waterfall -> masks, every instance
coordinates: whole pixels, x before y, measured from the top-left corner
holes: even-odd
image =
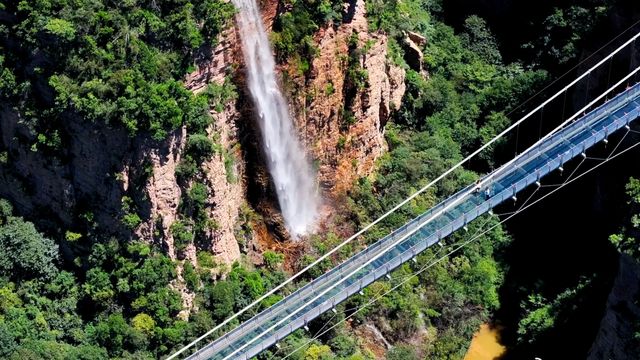
[[[296,136],[287,103],[279,88],[275,71],[275,62],[256,0],[232,0],[238,11],[236,18],[241,38],[248,79],[248,84],[257,113],[269,170],[273,180],[285,224],[292,236],[296,237],[309,231],[315,220],[320,202],[315,183],[314,174],[303,149]]]

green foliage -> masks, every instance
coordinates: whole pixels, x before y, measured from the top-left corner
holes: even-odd
[[[16,217],[8,217],[5,224],[0,227],[0,275],[14,279],[53,278],[58,272],[56,265],[58,258],[58,246],[51,240],[43,236],[37,231],[32,223],[26,222],[20,218]]]
[[[329,81],[329,82],[325,87],[325,94],[326,96],[330,96],[334,94],[335,92],[335,88],[333,82]]]
[[[283,263],[284,261],[284,256],[285,255],[268,250],[263,253],[263,257],[265,264],[269,269],[274,270],[278,269]]]
[[[141,313],[132,318],[131,323],[132,327],[136,330],[149,334],[153,332],[155,326],[155,322],[152,317],[144,313]]]
[[[110,276],[111,275],[99,268],[93,268],[88,271],[86,275],[86,281],[83,287],[84,293],[92,300],[97,303],[103,303],[111,301],[115,294],[115,290]]]
[[[294,61],[302,63],[309,63],[312,58],[316,55],[317,51],[312,36],[317,29],[325,23],[337,21],[341,16],[343,1],[339,0],[299,0],[291,2],[291,7],[276,19],[273,31],[271,35],[271,40],[276,51],[276,56],[279,61],[283,61],[294,57]]]
[[[0,199],[0,225],[5,222],[7,218],[11,216],[13,212],[13,207],[10,202],[5,199]]]
[[[83,360],[98,360],[107,358],[107,353],[104,349],[90,345],[86,345],[74,346],[64,343],[57,342],[52,340],[25,340],[8,359],[15,360],[70,360],[74,359]]]
[[[237,90],[235,86],[231,81],[232,80],[226,78],[222,85],[216,84],[209,84],[206,89],[204,93],[210,105],[218,112],[222,112],[224,109],[224,105],[231,100],[236,99],[238,96]]]
[[[205,216],[203,213],[207,202],[208,194],[208,190],[206,185],[202,183],[198,182],[194,182],[191,187],[188,191],[185,202],[185,208],[187,209],[187,213],[193,214],[197,216],[196,220],[201,219]]]
[[[142,221],[140,217],[137,213],[131,213],[129,214],[125,214],[122,219],[123,224],[130,230],[135,230]]]
[[[344,89],[345,95],[343,121],[343,125],[349,126],[356,122],[351,113],[351,109],[355,100],[357,93],[365,88],[368,82],[368,74],[366,70],[363,66],[363,59],[368,50],[368,44],[361,45],[358,33],[354,31],[351,34],[348,40],[348,54]]]
[[[591,281],[583,279],[575,287],[567,289],[556,296],[553,300],[549,301],[539,294],[531,294],[526,301],[521,304],[523,315],[519,321],[517,333],[519,342],[533,343],[540,338],[543,334],[551,329],[560,322],[567,318],[567,314],[573,312],[580,305],[580,298]]]
[[[204,134],[193,134],[188,137],[186,147],[187,154],[192,157],[198,162],[202,162],[210,158],[215,152],[214,144],[212,140],[208,136]]]
[[[464,25],[464,32],[461,36],[461,41],[464,46],[479,57],[484,62],[490,64],[498,65],[502,63],[502,57],[498,49],[497,43],[493,35],[487,26],[486,22],[480,17],[474,15],[466,18]]]
[[[5,358],[12,354],[17,347],[17,343],[16,340],[11,332],[8,328],[4,323],[0,323],[0,356]]]
[[[628,221],[619,233],[610,236],[609,241],[617,248],[619,252],[626,254],[633,257],[637,260],[640,260],[640,180],[634,178],[630,178],[629,182],[625,185],[626,193],[629,199],[628,203],[630,207],[631,214]]]
[[[196,291],[199,287],[199,279],[198,275],[193,266],[190,262],[186,262],[183,267],[183,277],[186,285],[188,289],[192,291]]]
[[[227,181],[231,184],[237,183],[237,179],[235,162],[235,158],[232,152],[225,150],[223,153],[224,164],[226,177]]]
[[[366,2],[368,19],[369,25],[372,31],[382,30],[389,34],[394,38],[399,37],[403,35],[403,31],[414,30],[422,32],[428,29],[431,25],[431,15],[429,11],[439,1],[435,0],[414,0],[410,1],[390,0],[371,0]]]
[[[524,45],[523,48],[529,50],[537,63],[547,65],[568,63],[579,55],[579,43],[586,35],[590,33],[598,22],[606,17],[610,5],[609,1],[592,1],[587,4],[573,5],[563,8],[557,7],[538,25],[539,29],[531,32],[542,34]]]
[[[0,63],[0,86],[2,98],[11,99],[35,127],[44,129],[61,128],[67,112],[72,111],[91,121],[101,121],[126,128],[132,136],[141,133],[150,135],[156,140],[164,140],[169,132],[185,124],[199,132],[207,121],[207,103],[200,101],[181,84],[182,77],[193,62],[193,57],[205,46],[214,45],[215,40],[234,13],[233,4],[218,0],[197,0],[178,2],[148,2],[134,0],[123,2],[83,2],[79,3],[59,2],[24,2],[7,4],[4,11],[7,15],[1,32],[9,45],[3,52],[4,57]],[[32,71],[28,68],[36,59],[39,67],[35,76],[24,76]],[[26,98],[46,99],[42,101],[21,101]]]
[[[395,346],[388,351],[386,355],[386,360],[417,360],[418,358],[413,348],[407,345],[398,345],[400,346]]]
[[[133,329],[129,326],[121,313],[115,313],[110,315],[104,320],[93,326],[88,329],[89,333],[88,336],[96,342],[106,348],[111,356],[115,356],[123,351],[123,350],[132,348]]]
[[[207,287],[205,291],[205,303],[211,311],[213,317],[216,322],[221,322],[231,315],[232,315],[234,310],[235,296],[237,292],[238,285],[235,282],[225,281],[223,282],[219,282],[212,286]]]
[[[425,54],[425,63],[432,77],[427,81],[418,73],[411,70],[407,72],[407,90],[401,107],[395,118],[398,123],[420,131],[428,131],[443,137],[449,137],[462,147],[463,154],[479,147],[481,143],[508,126],[509,121],[503,114],[513,108],[529,94],[532,88],[539,86],[546,77],[546,73],[542,71],[526,71],[518,64],[502,65],[500,54],[494,39],[482,19],[472,16],[465,22],[465,32],[457,36],[449,26],[435,22],[426,35],[429,40]],[[482,158],[492,166],[492,148],[482,153]]]
[[[304,360],[330,360],[334,358],[334,355],[331,350],[329,346],[325,345],[312,344],[305,352],[304,356]]]
[[[335,355],[342,358],[343,357],[345,358],[352,354],[354,354],[358,349],[355,339],[344,334],[337,334],[328,343]]]
[[[403,31],[411,30],[424,34],[428,40],[424,53],[429,79],[414,70],[407,70],[405,98],[392,123],[385,127],[390,151],[380,158],[375,176],[360,179],[348,196],[350,219],[358,228],[367,224],[447,170],[471,151],[509,125],[510,121],[504,114],[545,79],[546,73],[527,71],[517,64],[504,65],[495,40],[483,20],[475,16],[467,19],[462,34],[456,34],[452,28],[420,14],[438,4],[432,1],[367,1],[370,26],[386,30],[397,44],[403,42]],[[477,326],[500,306],[498,290],[504,279],[504,265],[498,261],[501,251],[510,239],[498,226],[459,251],[431,266],[420,276],[395,290],[356,315],[357,320],[386,324],[381,330],[387,339],[401,342],[425,327],[432,327],[437,334],[427,351],[426,358],[461,358]],[[364,242],[376,240],[432,207],[437,202],[474,181],[478,176],[469,170],[458,170],[371,229],[365,237]],[[347,308],[355,307],[391,289],[389,283],[377,282],[364,289],[364,295],[347,300]],[[418,357],[413,349],[397,346],[387,354],[388,358],[409,359]],[[436,255],[432,248],[416,259],[418,268],[427,265]],[[392,278],[404,278],[413,272],[408,264],[393,272]],[[459,243],[469,239],[469,234],[455,233],[445,243]],[[350,43],[351,57],[357,60],[360,50],[353,35]],[[489,150],[483,159],[489,166],[493,166],[493,154]],[[485,217],[486,224],[497,224],[497,218]],[[316,246],[317,254],[325,252],[323,246]],[[480,224],[471,223],[470,234]]]
[[[69,41],[74,40],[76,32],[73,24],[67,20],[54,18],[50,19],[44,27],[44,29],[53,35],[64,40]]]
[[[123,196],[121,200],[122,206],[122,210],[123,214],[121,220],[123,225],[128,229],[132,231],[138,227],[142,221],[142,220],[135,210],[135,205],[133,199],[127,196]]]
[[[213,256],[209,253],[205,251],[199,251],[197,254],[197,261],[199,266],[203,268],[210,269],[216,267],[217,265]]]
[[[181,160],[177,166],[175,172],[175,174],[179,181],[184,182],[193,177],[197,173],[198,169],[196,162],[194,161],[192,157],[188,155],[181,159]]]
[[[65,233],[65,239],[69,242],[75,242],[81,239],[82,238],[82,234],[73,232],[68,230]]]

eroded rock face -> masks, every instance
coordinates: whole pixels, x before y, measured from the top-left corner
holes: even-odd
[[[89,122],[72,115],[65,120],[62,134],[65,138],[65,144],[55,151],[60,153],[54,156],[48,149],[37,146],[35,136],[22,121],[19,114],[9,108],[0,108],[0,119],[1,149],[6,149],[6,162],[0,164],[0,197],[9,199],[19,214],[28,215],[29,220],[34,221],[40,229],[54,231],[62,227],[74,230],[78,229],[77,217],[91,210],[91,221],[104,229],[109,235],[122,236],[122,226],[119,220],[122,196],[124,192],[123,183],[118,177],[136,147],[133,140],[129,138],[125,131],[111,128],[104,124]],[[125,176],[124,181],[128,182],[129,176]],[[47,152],[47,156],[43,156],[42,152]]]
[[[218,112],[212,109],[211,114],[213,121],[212,125],[208,130],[209,137],[219,144],[222,151],[203,163],[202,167],[205,177],[204,182],[208,187],[207,214],[214,224],[206,233],[207,239],[205,246],[215,255],[217,260],[228,265],[240,258],[240,250],[234,234],[240,208],[246,201],[244,185],[244,168],[238,140],[239,136],[236,124],[240,116],[236,101],[232,100],[224,106],[222,111]],[[220,35],[218,44],[213,50],[211,59],[199,65],[195,72],[187,76],[186,87],[196,93],[205,90],[207,85],[213,83],[220,85],[224,83],[226,77],[231,74],[232,66],[240,61],[241,56],[237,34],[231,27]],[[195,263],[196,248],[190,245],[185,251],[185,258]]]
[[[605,359],[614,359],[627,360],[636,359],[639,352],[637,348],[637,341],[633,335],[636,330],[634,326],[640,318],[640,307],[637,302],[640,292],[640,265],[626,254],[620,256],[618,273],[607,300],[606,307],[599,329],[587,357],[588,360]]]
[[[234,107],[235,103],[229,103],[221,113],[212,113],[214,120],[214,125],[210,131],[212,136],[214,132],[218,134],[221,147],[226,155],[218,154],[202,165],[210,188],[208,203],[212,204],[208,216],[215,221],[216,226],[208,231],[207,235],[211,241],[210,249],[218,259],[227,264],[231,264],[240,258],[240,249],[234,233],[240,207],[246,202],[243,181],[244,167],[242,161],[235,124],[238,119],[239,114]]]
[[[331,195],[335,197],[339,196],[349,189],[357,178],[371,174],[374,169],[375,161],[386,149],[384,137],[384,126],[392,110],[399,108],[405,89],[404,83],[405,71],[391,63],[387,58],[387,36],[380,33],[370,34],[368,30],[364,0],[358,0],[353,3],[354,8],[347,9],[349,19],[336,29],[330,27],[320,30],[315,36],[320,54],[312,61],[312,73],[295,99],[294,108],[296,112],[298,129],[308,150],[318,163],[318,174],[321,186]],[[349,52],[348,41],[354,31],[358,36],[360,48],[369,48],[361,60],[361,65],[368,74],[367,86],[357,92],[351,109],[343,109],[345,102],[345,76]],[[345,110],[353,112],[355,123],[349,126],[344,125]]]
[[[423,53],[419,45],[414,41],[412,37],[407,36],[404,41],[405,54],[404,58],[408,65],[414,70],[418,72],[423,72]]]
[[[241,60],[242,56],[238,51],[240,51],[238,35],[233,27],[222,32],[218,38],[217,45],[211,51],[210,57],[199,62],[195,71],[187,75],[185,79],[185,87],[196,93],[203,91],[209,83],[222,83],[227,75],[231,73],[233,64],[237,64]]]
[[[182,128],[172,133],[161,147],[149,150],[148,159],[152,167],[152,173],[147,182],[145,190],[148,196],[150,207],[150,216],[147,222],[143,223],[136,231],[139,238],[149,240],[155,237],[161,238],[168,256],[172,259],[176,260],[176,253],[170,227],[178,219],[178,208],[182,194],[182,190],[176,181],[175,170],[181,159],[186,139],[186,129]]]
[[[220,146],[222,150],[200,166],[204,174],[203,183],[208,187],[207,214],[214,224],[207,232],[204,244],[199,244],[203,250],[210,250],[222,264],[230,264],[240,258],[240,250],[234,234],[239,208],[245,201],[243,181],[244,168],[238,152],[236,122],[239,116],[235,100],[230,100],[219,113],[211,109],[212,124],[208,130],[209,137]],[[178,207],[183,193],[175,175],[175,171],[184,151],[187,134],[185,129],[181,129],[170,136],[165,148],[157,151],[152,150],[148,157],[154,172],[147,184],[146,189],[150,204],[150,220],[137,230],[142,238],[150,238],[160,232],[168,254],[173,260],[180,257],[195,264],[197,250],[195,244],[189,244],[181,254],[176,254],[170,227],[178,218]],[[212,49],[209,57],[199,62],[196,70],[185,77],[185,86],[196,94],[205,90],[209,84],[223,84],[228,76],[232,74],[233,67],[241,58],[239,51],[237,34],[231,26],[219,36],[217,45]],[[230,165],[225,166],[225,158]],[[227,169],[232,173],[227,175]]]
[[[426,37],[416,32],[412,31],[408,31],[407,34],[408,38],[412,41],[417,45],[421,47],[425,46],[427,44],[427,40]]]

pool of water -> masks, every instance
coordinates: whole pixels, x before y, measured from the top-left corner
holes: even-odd
[[[493,326],[489,324],[482,324],[480,328],[476,333],[473,338],[464,360],[490,360],[499,359],[506,352],[506,348],[499,342],[500,336],[500,327]]]

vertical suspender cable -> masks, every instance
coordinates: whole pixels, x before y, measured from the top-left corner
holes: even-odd
[[[267,298],[283,288],[315,266],[361,235],[399,209],[408,203],[469,161],[472,158],[492,145],[538,111],[588,75],[583,73],[555,94],[508,127],[499,134],[423,187],[382,215],[364,227],[356,233],[320,257],[310,264],[245,307],[223,321],[210,330],[168,357],[167,360],[173,359],[197,343],[204,339],[263,301]],[[588,73],[598,68],[615,54],[621,51],[640,36],[640,32],[617,48],[601,61],[588,70]]]
[[[539,128],[539,132],[538,141],[542,136],[543,123],[544,117],[544,109],[543,107],[540,111],[541,117],[540,115]]]

